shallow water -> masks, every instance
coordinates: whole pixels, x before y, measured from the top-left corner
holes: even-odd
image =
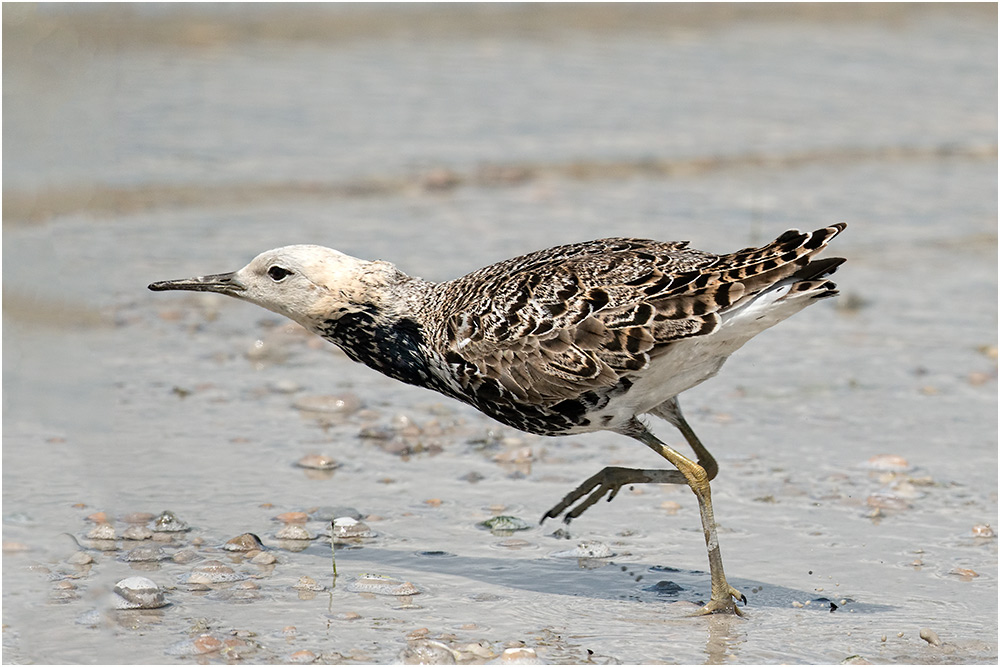
[[[997,319],[996,8],[855,9],[843,16],[718,15],[717,9],[645,9],[650,14],[519,14],[524,8],[413,13],[407,22],[387,8],[300,9],[255,25],[263,9],[200,10],[192,19],[163,7],[110,18],[102,10],[4,5],[3,649],[5,662],[189,662],[185,641],[205,633],[246,643],[199,660],[283,661],[305,649],[321,661],[397,662],[419,641],[438,640],[461,661],[497,660],[503,648],[525,645],[544,662],[831,663],[859,655],[870,662],[995,662],[997,658],[997,540],[973,535],[973,526],[997,522]],[[605,465],[653,466],[644,449],[612,433],[548,439],[516,433],[453,401],[382,378],[262,310],[212,295],[153,295],[149,281],[237,269],[262,249],[295,242],[323,243],[361,257],[390,259],[408,273],[443,280],[524,251],[611,234],[689,240],[716,253],[765,241],[789,227],[814,228],[838,220],[850,224],[831,252],[849,259],[837,276],[842,293],[764,334],[732,358],[718,378],[684,395],[685,413],[722,465],[712,491],[728,575],[751,601],[744,618],[691,618],[692,604],[708,597],[707,565],[694,497],[679,487],[637,488],[590,509],[561,538],[535,520],[578,483]],[[92,526],[86,516],[168,509],[193,527],[165,549],[228,562],[254,586],[192,591],[181,579],[198,563],[163,561],[146,570],[94,550],[90,567],[66,563]],[[276,539],[283,511],[354,507],[377,535],[339,548],[334,583],[328,540],[292,545]],[[107,598],[116,582],[135,573],[164,586],[170,606],[141,614],[113,612]],[[366,572],[411,582],[421,593],[405,598],[351,592],[347,584]],[[262,567],[216,548],[245,531],[259,535],[278,563]],[[296,400],[347,394],[359,409],[319,416],[294,409]],[[586,539],[605,543],[616,555],[590,561],[552,557]],[[476,525],[498,513],[527,520],[530,529],[498,536]],[[341,462],[332,472],[293,465],[310,452]],[[883,453],[905,458],[905,469],[874,470],[866,462]],[[292,587],[305,575],[326,588],[313,595]],[[304,527],[326,535],[320,509]],[[936,631],[941,647],[918,638],[922,627]],[[654,425],[669,442],[678,439],[667,424]],[[484,30],[483,10],[501,27]]]

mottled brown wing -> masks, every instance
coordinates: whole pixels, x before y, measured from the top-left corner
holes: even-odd
[[[769,245],[720,256],[687,248],[687,242],[667,243],[635,239],[609,239],[552,248],[487,267],[448,285],[455,305],[439,334],[452,362],[464,369],[465,380],[473,385],[485,378],[495,379],[516,401],[548,405],[592,390],[615,386],[622,376],[645,369],[656,352],[675,340],[712,333],[720,324],[720,312],[737,301],[793,273],[801,266],[800,259],[820,250],[838,229],[817,243],[828,229],[811,234],[788,232]]]

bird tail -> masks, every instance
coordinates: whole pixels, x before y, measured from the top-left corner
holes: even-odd
[[[846,228],[846,223],[839,223],[811,232],[788,230],[772,242],[759,248],[748,248],[720,257],[714,266],[725,267],[722,277],[724,282],[741,282],[745,287],[745,295],[750,296],[779,283],[785,285],[790,277],[796,282],[810,282],[831,274],[845,260],[841,258],[814,260],[814,256],[821,252],[833,238]],[[797,292],[818,289],[822,282],[795,291]]]

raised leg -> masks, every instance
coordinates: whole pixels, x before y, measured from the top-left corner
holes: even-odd
[[[542,517],[541,522],[549,518],[555,518],[587,494],[590,494],[585,500],[566,514],[562,520],[566,523],[572,521],[607,493],[609,502],[616,496],[622,486],[639,483],[656,483],[687,484],[687,479],[677,470],[650,470],[616,467],[606,467],[586,480],[563,498],[561,502],[552,508]]]
[[[584,502],[566,514],[563,520],[568,523],[579,516],[606,494],[608,503],[616,496],[622,486],[639,483],[689,484],[687,478],[678,470],[658,470],[606,467],[586,480],[563,498],[561,502],[552,508],[542,517],[541,522],[549,518],[555,518],[585,495],[590,494]],[[695,453],[698,463],[704,470],[708,481],[714,479],[718,472],[718,463],[701,442],[682,414],[676,396],[655,408],[651,413],[668,421],[680,431]]]
[[[696,455],[698,463],[705,471],[708,481],[713,480],[718,473],[718,463],[701,442],[682,414],[677,397],[670,399],[651,411],[651,413],[668,421],[680,431]]]

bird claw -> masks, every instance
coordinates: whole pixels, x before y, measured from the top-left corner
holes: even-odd
[[[563,522],[568,524],[597,502],[603,495],[608,494],[607,501],[613,500],[624,485],[641,481],[629,473],[643,472],[624,468],[607,467],[589,478],[568,494],[556,505],[543,515],[540,524],[549,518],[556,518],[586,495],[587,497],[563,517]]]
[[[746,596],[738,590],[729,585],[728,595],[721,599],[711,599],[698,613],[698,615],[706,615],[720,613],[726,613],[743,617],[743,613],[736,604],[737,599],[742,601],[745,607],[748,603]]]

